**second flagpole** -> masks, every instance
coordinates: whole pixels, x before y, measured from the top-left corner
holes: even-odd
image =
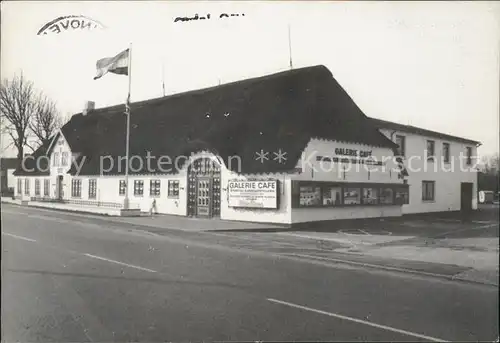
[[[129,180],[128,176],[129,172],[129,156],[130,134],[130,124],[131,108],[130,104],[131,94],[132,59],[132,42],[129,46],[128,71],[129,81],[128,90],[128,94],[126,102],[126,151],[125,150],[126,155],[125,178],[125,185],[126,189],[124,203],[124,209],[127,210],[129,209]]]

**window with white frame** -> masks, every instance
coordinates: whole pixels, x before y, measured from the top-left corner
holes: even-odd
[[[62,166],[67,166],[68,164],[68,152],[62,152],[61,163]]]
[[[49,196],[50,183],[50,179],[45,179],[44,182],[44,196]]]
[[[126,184],[125,180],[120,180],[119,183],[119,195],[125,195],[126,193]]]
[[[72,179],[71,190],[71,196],[74,197],[80,198],[81,196],[81,186],[82,184],[81,179]]]
[[[168,183],[168,193],[167,191],[168,197],[177,198],[179,195],[179,181],[177,180],[169,180]]]
[[[39,179],[35,179],[35,195],[39,196],[40,194],[40,181]]]
[[[137,196],[143,196],[144,192],[144,181],[142,180],[135,180],[134,183],[134,195]]]
[[[404,157],[405,155],[405,136],[400,135],[396,135],[396,143],[398,146],[398,155]]]
[[[448,143],[443,143],[443,162],[446,163],[450,163],[450,144]]]
[[[59,154],[58,152],[54,152],[53,155],[53,166],[59,166]]]
[[[17,194],[20,195],[22,194],[22,179],[18,178],[17,181]]]
[[[89,179],[89,189],[88,198],[90,199],[94,199],[96,198],[97,188],[97,179]]]
[[[470,147],[466,147],[466,164],[468,165],[472,165],[472,148]]]
[[[427,160],[433,160],[435,155],[435,142],[432,140],[427,140],[427,147],[426,152]]]
[[[30,180],[27,178],[25,178],[25,195],[29,195],[30,193]]]
[[[434,201],[435,199],[435,181],[422,181],[422,200],[425,201]]]
[[[150,180],[150,196],[160,196],[161,183],[160,180]]]

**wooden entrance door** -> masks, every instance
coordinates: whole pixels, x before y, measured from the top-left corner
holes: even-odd
[[[200,158],[192,162],[192,163],[188,168],[188,179],[187,216],[215,217],[220,216],[221,177],[220,166],[216,162],[209,158]]]
[[[197,178],[196,207],[196,215],[199,217],[211,217],[212,194],[212,190],[211,179],[207,177]]]
[[[461,183],[461,211],[466,214],[472,211],[473,186],[473,184],[471,183]]]

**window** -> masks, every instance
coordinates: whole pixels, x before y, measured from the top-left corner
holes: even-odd
[[[72,179],[71,190],[71,196],[74,197],[81,197],[81,180],[79,179]]]
[[[433,160],[435,155],[435,151],[434,146],[435,148],[435,142],[431,140],[427,140],[427,151],[426,149],[427,156],[427,160]]]
[[[178,197],[179,195],[179,181],[177,180],[169,180],[168,183],[168,197]]]
[[[125,195],[126,193],[126,184],[125,180],[120,180],[119,183],[119,195]]]
[[[466,163],[467,165],[471,165],[472,163],[472,148],[470,147],[466,147]]]
[[[62,158],[61,165],[63,166],[67,166],[68,160],[67,161],[68,156],[68,152],[62,152]]]
[[[342,187],[338,186],[336,187],[332,187],[326,186],[328,187],[323,187],[323,192],[322,201],[323,205],[327,206],[330,205],[341,205],[342,203]]]
[[[435,199],[435,182],[433,181],[422,181],[422,200],[425,201],[434,201]]]
[[[25,180],[25,195],[29,195],[30,193],[30,185],[29,180],[27,177]]]
[[[397,135],[396,135],[396,143],[398,146],[398,155],[401,156],[405,156],[405,136]]]
[[[90,199],[94,199],[96,198],[97,186],[97,180],[95,179],[89,179],[89,189],[88,198]]]
[[[345,187],[343,193],[344,205],[348,205],[359,204],[361,203],[361,195],[360,188],[357,188]]]
[[[399,188],[396,188],[395,191],[395,203],[398,204],[409,204],[409,188],[407,187],[403,187]]]
[[[38,195],[39,197],[40,193],[40,181],[39,179],[35,179],[35,195]]]
[[[389,185],[391,184],[384,185],[373,183],[362,183],[352,184],[346,183],[302,181],[292,181],[292,208],[315,207],[319,207],[330,208],[336,206],[354,206],[359,205],[363,206],[392,205],[401,205],[394,200],[397,196],[399,202],[408,203],[409,190],[407,185],[399,184]]]
[[[386,204],[386,205],[395,203],[394,202],[393,193],[393,189],[391,188],[385,187],[380,189],[380,193],[379,200],[380,204]]]
[[[363,204],[377,204],[378,202],[378,189],[376,188],[363,188]]]
[[[17,181],[17,194],[20,195],[22,194],[22,179],[18,178]]]
[[[53,166],[58,166],[59,164],[59,154],[58,152],[54,152],[53,157]]]
[[[305,206],[303,207],[312,206],[317,206],[321,205],[321,189],[318,185],[317,187],[311,186],[300,186],[299,193],[300,191],[300,206]]]
[[[160,196],[160,180],[150,180],[150,196]]]
[[[450,163],[450,144],[448,143],[443,143],[443,162],[446,163]]]
[[[137,196],[143,196],[144,190],[144,184],[143,180],[135,180],[134,183],[134,195]]]
[[[44,182],[44,196],[49,196],[50,181],[49,179],[45,179]]]

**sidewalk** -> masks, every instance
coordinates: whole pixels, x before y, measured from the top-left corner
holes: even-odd
[[[338,233],[310,232],[294,232],[286,233],[278,234],[286,236],[336,242],[345,246],[332,251],[344,254],[348,260],[349,256],[355,257],[356,264],[361,258],[368,263],[375,261],[384,261],[397,260],[434,265],[438,264],[451,266],[462,267],[462,271],[454,275],[452,279],[457,279],[495,285],[499,285],[499,237],[446,238],[435,238],[408,236],[379,235],[371,234],[367,235]]]
[[[207,219],[181,216],[164,214],[156,214],[152,216],[144,213],[139,217],[116,217],[112,219],[116,221],[155,228],[161,231],[170,229],[188,231],[233,230],[276,230],[283,229],[283,226],[276,224],[263,224],[259,223],[222,220],[217,218],[213,218]]]

